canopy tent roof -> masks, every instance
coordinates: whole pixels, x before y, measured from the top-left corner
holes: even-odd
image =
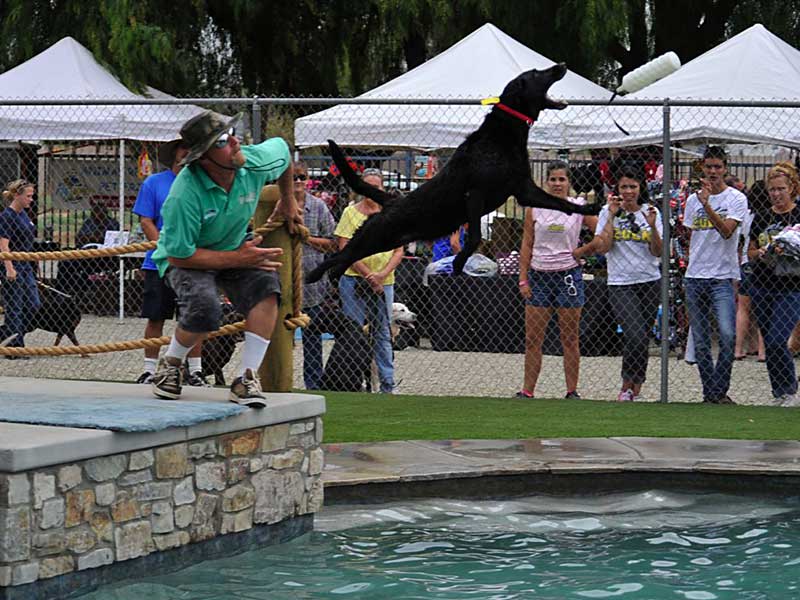
[[[0,74],[0,140],[73,140],[128,139],[158,141],[175,139],[182,123],[202,109],[189,105],[101,105],[81,104],[59,105],[4,105],[2,100],[70,100],[89,102],[93,100],[140,100],[145,98],[130,91],[96,61],[92,53],[71,37],[65,37],[44,51],[14,68]],[[171,98],[165,94],[151,88],[151,96]]]
[[[627,95],[628,99],[714,100],[777,101],[797,101],[800,88],[800,52],[770,32],[762,24],[756,24],[689,62],[677,71],[637,92]],[[702,140],[735,141],[800,146],[800,122],[797,109],[760,107],[714,107],[680,106],[670,108],[670,135],[672,140]],[[663,107],[659,106],[611,106],[600,108],[586,108],[564,128],[564,147],[599,147],[641,145],[662,142]],[[614,120],[631,135],[626,136],[613,122]]]
[[[295,141],[297,146],[324,145],[329,137],[341,145],[428,148],[457,147],[471,131],[478,127],[489,108],[477,105],[369,105],[354,104],[338,106],[298,119],[295,124]],[[465,98],[479,99],[498,95],[509,81],[524,71],[533,68],[543,69],[552,66],[554,62],[521,44],[491,24],[485,24],[445,51],[412,70],[364,94],[358,98],[422,99]],[[611,95],[609,91],[569,70],[565,77],[551,88],[550,94],[555,97],[608,100]],[[568,120],[574,109],[570,107],[562,111],[543,111],[530,133],[530,146],[558,146],[561,125]]]

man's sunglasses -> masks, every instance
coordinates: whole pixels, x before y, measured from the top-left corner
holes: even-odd
[[[214,147],[220,149],[225,147],[228,145],[230,137],[235,136],[235,128],[231,127],[230,129],[220,135],[220,137],[213,143]]]
[[[309,177],[305,174],[301,173],[297,173],[293,176],[294,181],[306,181]]]

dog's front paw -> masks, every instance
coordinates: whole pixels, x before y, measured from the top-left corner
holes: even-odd
[[[452,265],[452,269],[453,275],[461,275],[467,260],[467,257],[462,257],[459,253],[453,261]]]
[[[601,212],[602,208],[602,204],[599,202],[595,202],[590,204],[582,205],[580,210],[581,214],[590,215],[592,216],[597,215]]]

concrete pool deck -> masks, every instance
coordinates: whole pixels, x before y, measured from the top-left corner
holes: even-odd
[[[49,600],[68,596],[145,573],[171,572],[198,561],[239,553],[248,548],[286,542],[313,529],[313,514],[322,507],[323,489],[320,479],[324,457],[320,448],[325,398],[308,394],[267,394],[267,409],[249,409],[233,414],[218,407],[231,407],[224,389],[186,388],[181,401],[153,402],[149,386],[116,383],[0,378],[3,419],[51,423],[0,422],[0,600]]]
[[[596,491],[664,485],[704,486],[749,491],[755,488],[800,492],[800,441],[755,441],[684,438],[651,438],[622,437],[616,438],[493,440],[399,441],[374,443],[323,444],[327,463],[322,476],[327,502],[368,501],[397,496],[429,495],[461,490],[468,495],[499,493],[523,493],[537,490]],[[592,483],[588,488],[579,482]]]

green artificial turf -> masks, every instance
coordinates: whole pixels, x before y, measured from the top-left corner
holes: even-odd
[[[445,397],[323,392],[327,405],[327,413],[324,417],[324,439],[325,443],[403,440],[551,438],[636,436],[771,440],[800,439],[800,409],[757,406],[728,406],[693,403],[626,403],[580,400],[527,400],[504,398]]]

